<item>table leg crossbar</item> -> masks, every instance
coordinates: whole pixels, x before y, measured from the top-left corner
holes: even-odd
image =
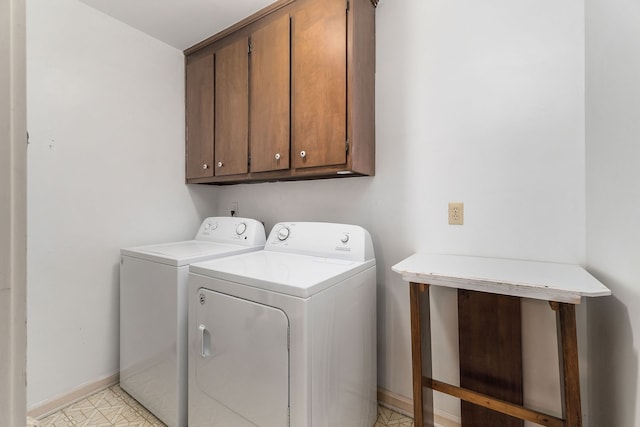
[[[439,381],[423,377],[423,386],[431,389],[460,399],[491,410],[523,420],[527,420],[542,426],[551,427],[565,427],[564,420],[541,412],[536,411],[498,399],[477,392],[452,385]]]

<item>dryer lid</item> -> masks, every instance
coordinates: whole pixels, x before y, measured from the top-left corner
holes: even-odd
[[[307,298],[375,265],[374,259],[363,262],[268,251],[257,251],[257,252],[207,261],[190,265],[190,272],[212,278],[225,280],[248,286],[303,298]]]
[[[127,256],[178,267],[205,260],[220,257],[248,252],[262,249],[262,246],[243,246],[224,243],[210,242],[199,240],[186,241],[122,249],[120,254]]]

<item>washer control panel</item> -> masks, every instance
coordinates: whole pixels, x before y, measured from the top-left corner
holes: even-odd
[[[264,245],[266,238],[263,224],[255,219],[235,217],[209,217],[204,220],[195,236],[195,240],[213,241],[222,243],[239,244],[249,246],[257,246]]]
[[[303,254],[329,258],[335,258],[347,260],[364,261],[374,258],[372,242],[370,235],[364,228],[355,225],[343,224],[308,222],[293,222],[291,223],[279,223],[274,226],[265,245],[265,250]]]

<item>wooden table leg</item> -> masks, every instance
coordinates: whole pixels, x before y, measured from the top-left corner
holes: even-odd
[[[430,316],[429,293],[429,286],[424,284],[410,283],[410,304],[411,326],[412,360],[413,382],[414,422],[414,427],[434,427],[433,404],[433,390],[423,386],[423,377],[428,378],[429,383],[432,378],[431,355]]]
[[[565,427],[582,427],[582,422],[579,368],[576,320],[574,304],[551,302],[550,305],[556,313],[558,329],[558,341],[559,351],[563,406],[563,417],[565,421]]]

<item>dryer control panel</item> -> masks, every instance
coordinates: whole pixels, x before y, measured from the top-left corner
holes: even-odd
[[[368,231],[362,227],[356,225],[312,222],[282,222],[274,226],[267,240],[265,250],[301,254],[327,258],[332,258],[355,261],[367,261],[375,258],[371,237]]]
[[[250,246],[262,246],[265,242],[265,233],[263,224],[255,219],[236,217],[209,217],[204,220],[195,236],[195,240],[199,240]]]

